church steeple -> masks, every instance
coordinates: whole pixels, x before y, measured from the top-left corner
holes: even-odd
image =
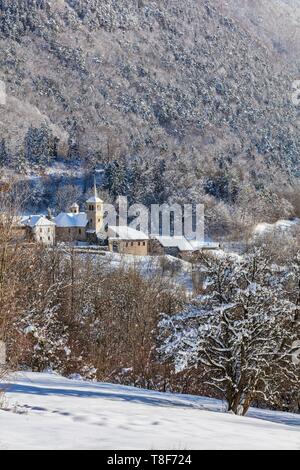
[[[87,205],[87,212],[88,224],[88,230],[96,233],[96,234],[100,232],[103,227],[104,212],[103,207],[103,202],[98,196],[97,186],[96,181],[96,177],[94,174],[94,179],[93,196],[88,199],[86,203]]]
[[[97,185],[96,182],[96,176],[94,173],[94,195],[95,199],[98,199]]]

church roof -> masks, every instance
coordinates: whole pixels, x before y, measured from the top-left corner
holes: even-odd
[[[77,214],[71,213],[66,213],[62,212],[54,219],[56,226],[62,228],[68,228],[75,227],[82,228],[86,227],[88,221],[86,213],[82,212]]]

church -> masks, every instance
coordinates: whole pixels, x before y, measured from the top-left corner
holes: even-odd
[[[75,203],[71,206],[69,212],[62,212],[56,217],[54,219],[56,230],[56,242],[72,242],[76,241],[80,242],[88,242],[92,244],[97,244],[99,241],[99,236],[102,230],[103,233],[104,211],[104,202],[98,197],[96,185],[94,183],[94,194],[86,202],[86,209],[84,212],[80,212],[79,204]]]
[[[80,211],[80,206],[76,203],[72,204],[68,212],[62,212],[53,218],[42,215],[33,215],[23,218],[21,222],[22,226],[25,231],[27,240],[49,246],[61,243],[85,243],[89,245],[99,245],[106,246],[112,252],[122,254],[126,254],[144,256],[148,255],[150,251],[150,241],[148,236],[142,232],[126,226],[108,226],[104,227],[104,202],[99,197],[97,191],[96,183],[94,183],[93,195],[86,202],[85,211]]]
[[[119,254],[140,256],[155,255],[189,256],[196,252],[206,250],[216,250],[220,248],[220,244],[216,243],[188,240],[183,236],[178,237],[172,236],[156,236],[150,237],[141,231],[125,226],[115,226],[105,225],[104,201],[99,198],[95,181],[92,196],[85,202],[85,210],[81,212],[78,203],[73,203],[67,212],[62,212],[55,217],[40,215],[33,215],[22,218],[21,227],[27,241],[52,246],[59,243],[95,245],[101,246],[106,250]]]

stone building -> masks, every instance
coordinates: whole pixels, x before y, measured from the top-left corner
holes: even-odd
[[[25,227],[26,236],[27,240],[39,243],[46,245],[54,245],[56,238],[56,227],[55,223],[51,220],[42,215],[31,215],[21,220],[21,226]]]
[[[70,207],[69,211],[60,213],[54,220],[56,231],[56,241],[68,243],[77,242],[83,242],[91,244],[97,244],[106,245],[111,252],[122,254],[126,254],[142,256],[148,255],[150,251],[148,236],[141,232],[125,226],[108,226],[105,230],[104,223],[104,202],[98,197],[96,185],[94,183],[94,193],[86,202],[85,212],[81,212],[77,202]]]
[[[148,256],[150,251],[149,238],[147,235],[140,231],[125,226],[109,226],[107,231],[108,239],[109,251],[116,253],[140,256]]]

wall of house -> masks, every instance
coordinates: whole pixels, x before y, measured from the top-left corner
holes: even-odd
[[[82,241],[82,242],[86,241],[86,229],[84,228],[72,227],[68,228],[62,227],[56,227],[56,241],[59,242],[65,242]]]
[[[47,245],[53,245],[55,242],[55,226],[50,225],[52,226],[43,226],[39,227],[39,226],[35,227],[33,231],[35,240],[36,242],[41,243]]]
[[[131,241],[133,240],[109,240],[109,251],[114,252],[121,254],[125,254],[139,256],[147,256],[149,253],[149,241],[147,240]]]

